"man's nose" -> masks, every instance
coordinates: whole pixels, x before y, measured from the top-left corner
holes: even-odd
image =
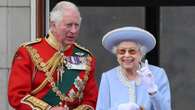
[[[79,28],[75,25],[72,25],[71,30],[72,34],[73,33],[77,32]]]

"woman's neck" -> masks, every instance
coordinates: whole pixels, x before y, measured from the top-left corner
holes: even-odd
[[[137,77],[137,69],[127,69],[121,68],[121,70],[124,76],[129,80],[135,80]]]

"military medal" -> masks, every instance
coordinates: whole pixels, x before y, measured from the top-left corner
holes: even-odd
[[[65,61],[66,59],[66,64],[65,64],[68,70],[69,69],[84,70],[88,69],[87,68],[87,58],[86,57],[74,56],[68,56],[70,57],[66,57]]]
[[[83,56],[85,54],[81,52],[76,52],[75,54],[79,56]]]

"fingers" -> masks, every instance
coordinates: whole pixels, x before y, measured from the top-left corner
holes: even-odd
[[[148,68],[148,60],[146,58],[144,65],[144,66]]]
[[[142,67],[140,68],[142,69],[137,70],[138,75],[141,77],[146,77],[151,78],[152,77],[152,73],[149,68],[148,60],[145,60],[145,61]]]

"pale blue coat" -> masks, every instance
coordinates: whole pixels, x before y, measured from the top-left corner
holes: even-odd
[[[170,91],[169,82],[166,74],[164,70],[165,69],[159,68],[160,67],[150,65],[149,68],[152,72],[155,78],[155,83],[156,83],[158,87],[158,91],[154,96],[150,96],[147,92],[143,84],[140,84],[135,86],[136,100],[136,104],[140,105],[140,106],[144,107],[144,110],[171,110],[171,104]],[[98,102],[97,100],[96,110],[117,110],[118,105],[122,103],[126,103],[130,101],[129,100],[128,87],[123,84],[119,78],[117,71],[119,67],[116,67],[104,73],[103,72],[99,89]]]

